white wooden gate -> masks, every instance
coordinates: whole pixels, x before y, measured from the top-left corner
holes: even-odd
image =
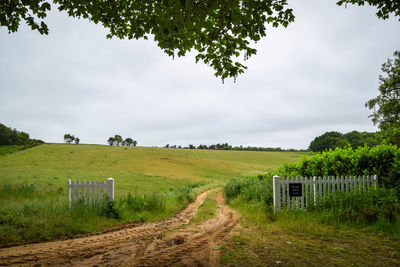
[[[355,176],[335,177],[331,176],[325,177],[317,177],[309,178],[305,177],[287,178],[282,178],[278,176],[273,176],[273,196],[274,210],[277,211],[284,209],[305,210],[310,205],[315,205],[317,197],[322,197],[330,193],[332,193],[338,190],[348,192],[356,189],[365,190],[372,186],[377,186],[378,182],[378,178],[375,174],[374,176]],[[289,195],[289,190],[296,190],[301,190],[301,197],[294,197]]]
[[[90,205],[90,204],[94,205],[103,203],[105,199],[108,201],[114,201],[114,178],[108,178],[106,183],[105,181],[101,181],[97,180],[96,184],[92,179],[91,184],[89,180],[80,182],[79,180],[75,182],[75,181],[67,180],[67,198],[70,207],[72,203],[76,203]]]

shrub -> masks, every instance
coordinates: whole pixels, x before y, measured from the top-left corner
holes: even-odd
[[[100,215],[104,216],[108,218],[119,219],[120,217],[120,215],[118,211],[115,206],[115,202],[113,201],[106,201],[102,206],[101,210]]]
[[[287,164],[277,170],[277,174],[283,177],[306,176],[304,177],[321,176],[337,176],[350,175],[354,176],[363,175],[378,175],[379,185],[389,188],[400,188],[400,149],[392,145],[383,144],[372,148],[366,147],[360,147],[354,151],[351,147],[343,148],[338,148],[321,153],[316,154],[311,157],[303,159],[301,163]]]
[[[224,190],[224,194],[229,200],[229,198],[233,198],[239,195],[241,191],[242,185],[242,180],[234,179],[232,179],[225,185]]]
[[[241,180],[235,179],[230,180],[224,187],[224,193],[227,198],[231,199],[240,195],[248,202],[252,201],[259,202],[263,203],[267,205],[272,205],[273,201],[273,186],[272,181],[273,175],[270,171],[269,173],[246,177],[246,178]]]

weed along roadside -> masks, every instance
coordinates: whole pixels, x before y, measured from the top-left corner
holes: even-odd
[[[70,238],[89,233],[97,233],[115,227],[122,224],[149,221],[158,221],[170,217],[193,201],[198,194],[211,186],[200,183],[186,185],[167,192],[156,192],[152,194],[130,194],[123,196],[116,195],[113,201],[100,202],[100,205],[88,205],[94,196],[97,204],[97,195],[101,199],[110,199],[107,195],[113,196],[111,185],[107,194],[91,195],[92,189],[87,190],[88,183],[80,183],[79,187],[71,182],[70,198],[71,202],[65,201],[65,191],[60,188],[53,190],[36,185],[19,184],[15,185],[5,184],[0,188],[1,192],[2,202],[8,204],[2,207],[1,219],[3,223],[0,228],[2,246],[6,246],[43,241],[62,238]],[[101,184],[105,186],[104,192],[108,189],[106,183],[98,183],[98,189],[101,194]]]

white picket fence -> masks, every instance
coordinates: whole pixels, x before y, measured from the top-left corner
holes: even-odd
[[[67,180],[67,197],[70,208],[72,204],[78,204],[76,203],[87,205],[98,205],[102,204],[105,200],[110,201],[114,200],[114,178],[108,178],[107,182],[97,180],[96,184],[92,179],[91,184],[89,180],[80,182],[79,180],[75,182],[75,181]]]
[[[377,186],[378,182],[378,178],[375,174],[374,176],[357,176],[335,177],[315,177],[309,178],[305,177],[287,178],[282,178],[278,176],[273,176],[273,202],[275,211],[279,211],[283,209],[304,210],[311,205],[315,205],[317,198],[325,196],[330,193],[333,193],[338,190],[348,192],[357,189],[365,191],[368,187]],[[294,197],[289,195],[289,189],[293,191],[300,190],[302,197]]]

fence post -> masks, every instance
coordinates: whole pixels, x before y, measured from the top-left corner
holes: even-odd
[[[71,206],[71,181],[70,178],[67,182],[67,195],[69,209]]]
[[[274,176],[273,179],[273,196],[274,196],[273,200],[274,206],[274,210],[275,212],[279,211],[281,207],[280,194],[280,177],[278,176]]]
[[[113,201],[114,199],[114,179],[110,177],[110,178],[107,179],[107,201]]]
[[[377,175],[374,175],[373,180],[374,180],[375,188],[379,187],[378,186],[378,179]]]

